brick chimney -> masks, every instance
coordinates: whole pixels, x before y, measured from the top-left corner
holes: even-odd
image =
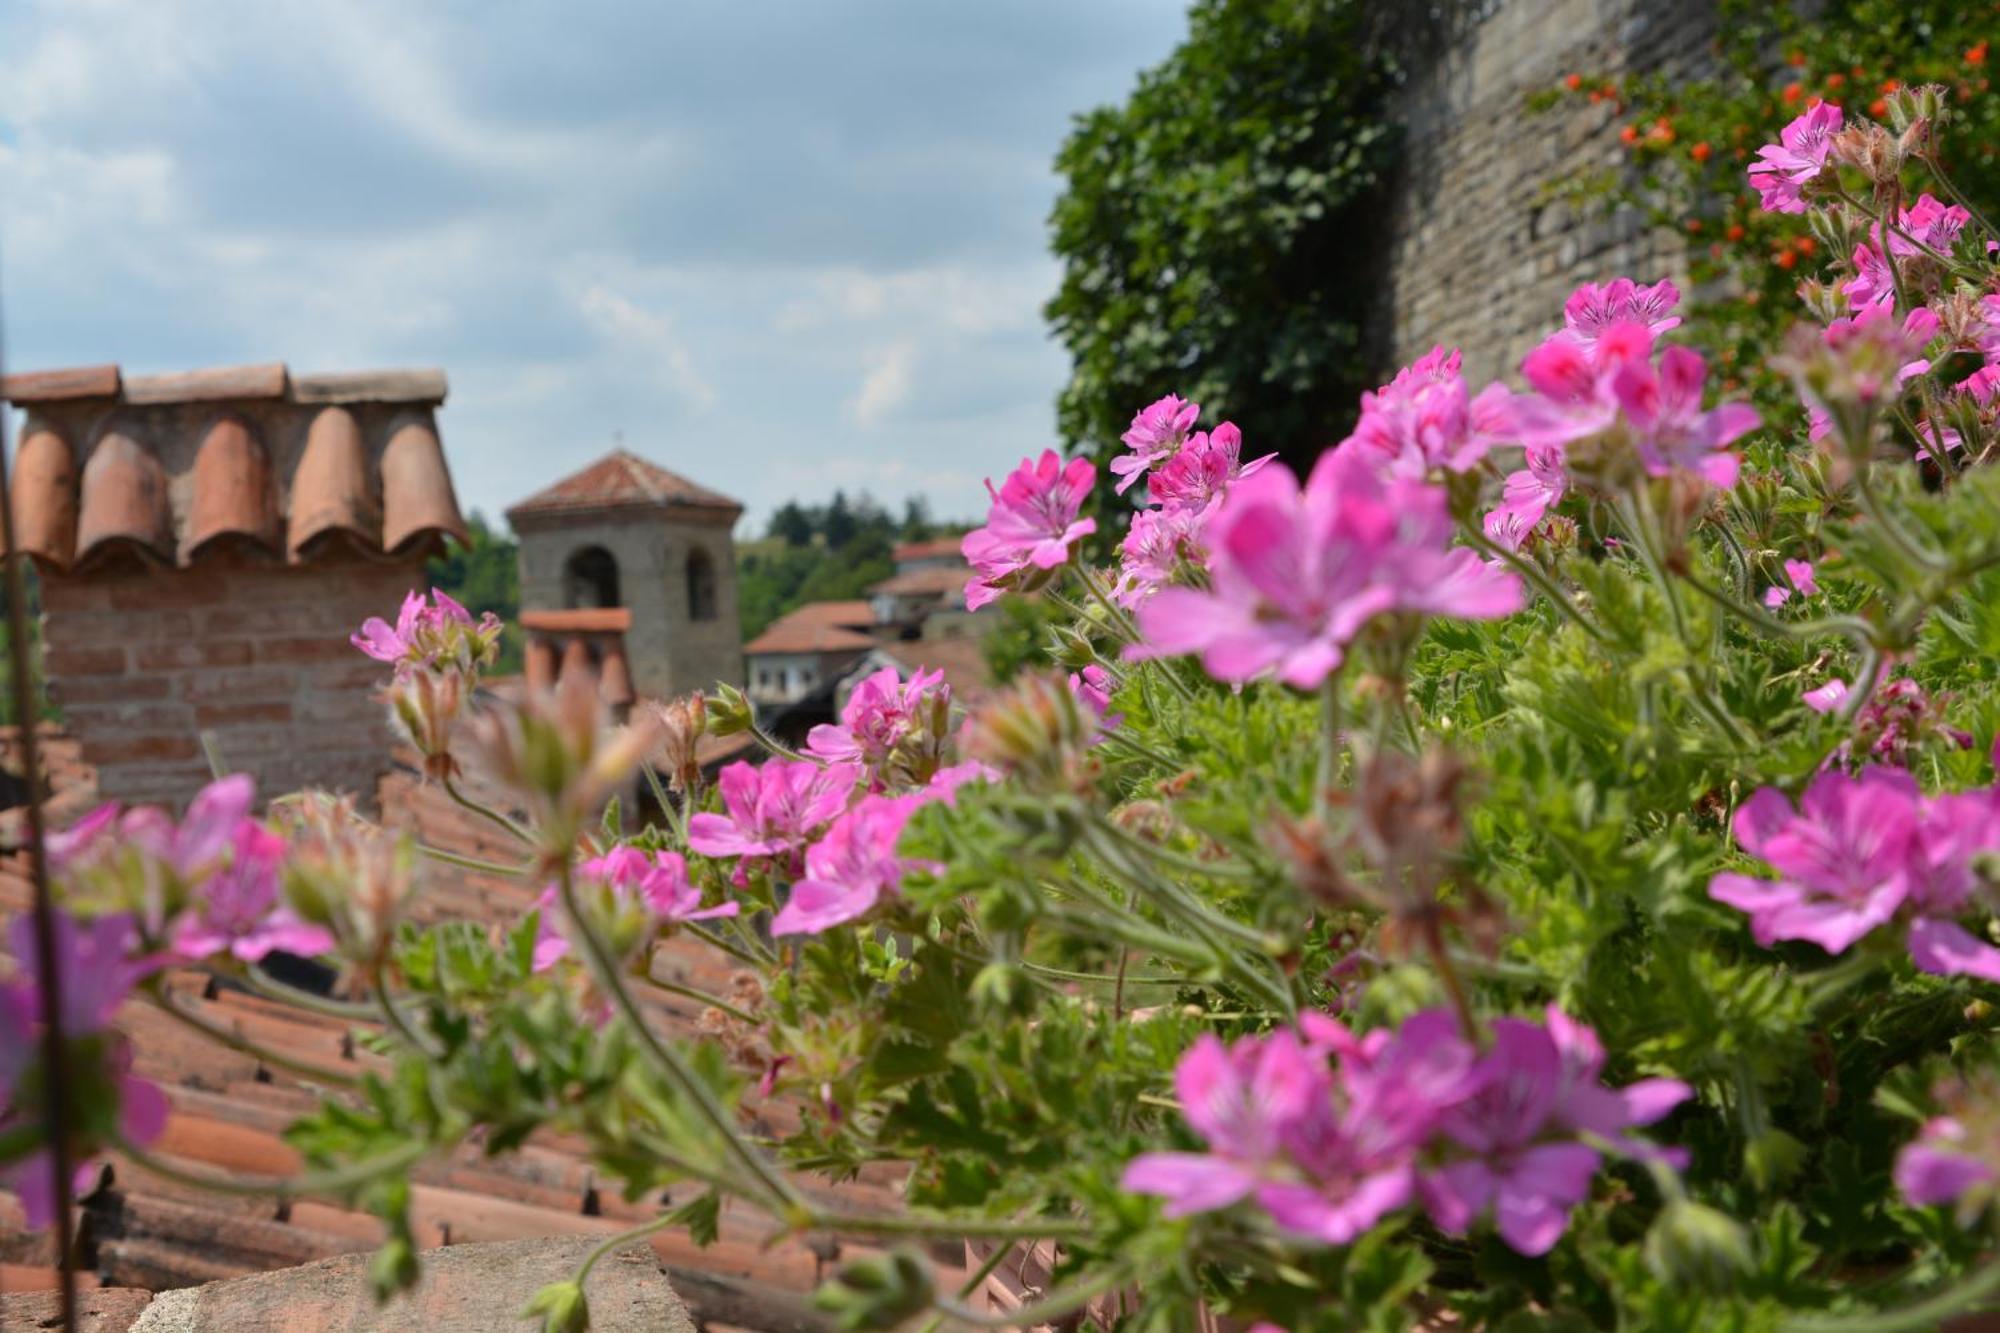
[[[383,706],[372,696],[381,668],[352,648],[347,638],[369,614],[392,619],[406,591],[423,586],[424,560],[464,529],[433,417],[447,390],[443,373],[424,369],[296,377],[276,365],[126,377],[115,365],[8,376],[0,394],[26,411],[14,462],[14,508],[19,539],[41,575],[45,672],[50,693],[109,799],[182,804],[209,776],[201,738],[207,732],[228,768],[253,773],[265,795],[313,785],[349,790],[370,801],[389,758]]]

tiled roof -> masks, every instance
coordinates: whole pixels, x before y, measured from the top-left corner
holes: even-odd
[[[950,557],[955,559],[960,557],[962,538],[954,536],[936,538],[898,544],[893,550],[893,559],[898,562],[905,562]]]
[[[960,593],[973,576],[971,568],[962,566],[934,566],[911,570],[896,574],[870,588],[871,593],[897,595],[953,594]]]
[[[875,646],[877,642],[870,636],[837,626],[782,620],[775,622],[742,649],[746,656],[769,654],[801,654],[864,651]]]
[[[867,600],[811,601],[789,611],[775,623],[827,625],[848,628],[869,626],[875,623],[873,608]]]
[[[400,557],[435,547],[443,535],[466,535],[432,413],[447,392],[444,375],[431,369],[294,377],[283,364],[124,377],[115,365],[6,376],[0,395],[28,409],[19,442],[13,502],[21,544],[46,570],[84,570],[123,555],[158,564],[187,566],[212,549],[249,547],[298,564],[333,546]]]
[[[741,513],[742,506],[737,501],[702,486],[621,448],[507,509],[508,519],[582,511],[627,508],[667,508],[686,507]]]
[[[218,1195],[165,1181],[112,1158],[107,1177],[79,1208],[98,1282],[157,1290],[276,1269],[371,1247],[383,1237],[378,1221],[328,1198],[274,1200]],[[280,1133],[323,1096],[310,1079],[219,1047],[135,999],[119,1015],[134,1044],[135,1072],[167,1089],[173,1113],[154,1151],[185,1169],[254,1175],[291,1174],[301,1163]],[[419,1248],[454,1242],[615,1233],[657,1214],[658,1195],[630,1203],[594,1167],[582,1140],[544,1132],[515,1154],[491,1158],[473,1143],[412,1173],[412,1219]],[[757,1320],[748,1313],[775,1293],[787,1308],[842,1259],[874,1253],[868,1242],[847,1235],[768,1243],[770,1219],[733,1203],[724,1206],[718,1244],[698,1249],[678,1227],[659,1233],[650,1242],[697,1319],[760,1328],[797,1327],[778,1316]],[[183,1007],[311,1066],[351,1072],[380,1064],[350,1033],[374,1031],[215,984],[198,971],[168,972],[167,988]],[[400,770],[383,781],[378,800],[390,823],[417,833],[427,845],[468,857],[502,862],[519,851],[504,835],[452,804],[441,788]],[[432,861],[413,912],[421,923],[451,920],[509,926],[527,914],[538,891],[520,880],[460,870]],[[717,994],[730,994],[732,962],[693,937],[676,934],[659,944],[655,975]],[[900,1169],[883,1164],[837,1186],[817,1177],[798,1177],[799,1187],[826,1204],[874,1212],[900,1209]],[[25,1232],[18,1199],[0,1190],[0,1264],[11,1271],[46,1270],[54,1263],[47,1234]],[[692,1039],[700,1030],[698,1005],[648,987],[639,995],[658,1031]],[[26,909],[30,890],[16,862],[0,867],[0,921]],[[788,1130],[799,1121],[796,1106],[773,1099],[749,1107],[756,1129]],[[474,773],[466,778],[476,799],[504,806]]]

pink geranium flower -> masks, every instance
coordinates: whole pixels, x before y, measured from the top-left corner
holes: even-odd
[[[1757,410],[1743,403],[1724,403],[1709,411],[1700,407],[1707,369],[1703,358],[1691,349],[1675,346],[1662,351],[1657,368],[1642,359],[1627,360],[1612,374],[1611,389],[1631,429],[1642,464],[1649,475],[1662,477],[1674,471],[1692,472],[1720,489],[1735,485],[1740,461],[1727,447],[1759,424]]]
[[[1114,488],[1115,493],[1123,494],[1156,463],[1173,457],[1187,440],[1200,413],[1199,405],[1184,400],[1175,395],[1167,395],[1139,411],[1121,440],[1132,452],[1112,460],[1108,468],[1118,480]]]
[[[705,856],[739,859],[737,881],[746,883],[751,865],[771,864],[788,873],[796,873],[805,846],[844,810],[862,771],[858,764],[820,765],[812,762],[772,760],[758,767],[741,761],[723,768],[717,783],[725,813],[699,812],[690,818],[688,847]]]
[[[60,911],[53,920],[56,972],[60,987],[54,1025],[66,1040],[72,1075],[87,1085],[116,1087],[120,1133],[141,1146],[155,1140],[164,1128],[169,1106],[157,1086],[130,1075],[130,1048],[111,1027],[117,1010],[147,968],[129,956],[137,941],[133,917],[115,914],[82,922]],[[40,1057],[41,1035],[50,1018],[41,1001],[41,960],[31,916],[22,913],[9,926],[9,945],[19,970],[13,981],[0,984],[0,1028],[7,1036],[0,1044],[0,1138],[17,1131],[38,1132],[46,1114],[35,1093],[44,1080],[29,1074]],[[0,1184],[21,1197],[27,1228],[37,1231],[53,1223],[57,1193],[52,1156],[44,1149],[36,1147],[0,1169]],[[87,1160],[79,1160],[72,1181],[72,1195],[90,1188],[98,1168]],[[102,1145],[86,1142],[72,1145],[73,1161],[92,1157]],[[74,1061],[101,1061],[97,1071],[86,1071]]]
[[[203,879],[193,910],[173,929],[172,949],[180,958],[192,961],[223,953],[253,963],[278,950],[309,958],[332,951],[337,943],[329,931],[302,919],[280,898],[279,878],[286,847],[283,837],[247,818],[238,825],[229,862]]]
[[[1959,1118],[1941,1115],[1925,1123],[1917,1139],[1900,1150],[1894,1168],[1894,1181],[1909,1203],[1922,1206],[1956,1202],[1968,1195],[1988,1194],[2000,1180],[2000,1167],[1992,1160],[1993,1148],[1975,1141]]]
[[[869,776],[871,787],[879,790],[884,769],[908,740],[928,734],[941,734],[952,696],[941,671],[916,670],[906,683],[894,667],[884,667],[856,684],[843,708],[840,725],[819,724],[809,732],[806,754],[829,763],[859,764]]]
[[[1484,517],[1482,527],[1489,540],[1509,550],[1517,550],[1568,490],[1569,484],[1560,444],[1529,445],[1524,451],[1526,466],[1507,475],[1503,481],[1502,503]]]
[[[1221,499],[1235,481],[1258,471],[1276,455],[1265,455],[1246,464],[1241,461],[1241,432],[1233,423],[1223,422],[1211,432],[1198,432],[1153,474],[1148,484],[1151,501],[1168,509],[1181,509],[1204,512]]]
[[[420,668],[438,668],[451,658],[459,665],[471,665],[471,659],[485,657],[502,630],[498,618],[488,611],[476,624],[468,610],[442,590],[432,588],[428,596],[415,590],[407,594],[393,627],[379,617],[369,617],[350,641],[369,657],[394,665],[399,675]]]
[[[868,796],[834,822],[821,839],[806,851],[804,877],[794,884],[785,906],[772,918],[772,935],[818,934],[834,926],[858,919],[897,891],[904,875],[916,869],[936,870],[931,864],[897,856],[897,844],[905,825],[923,801],[917,797]]]
[[[1200,537],[1208,514],[1197,509],[1148,509],[1135,515],[1120,548],[1120,576],[1112,591],[1113,599],[1128,609],[1133,609],[1158,589],[1169,584],[1183,564],[1202,564],[1208,559]]]
[[[1792,597],[1794,590],[1801,596],[1809,597],[1817,594],[1818,590],[1813,565],[1806,561],[1788,559],[1783,562],[1784,575],[1790,586],[1774,585],[1767,589],[1763,599],[1766,606],[1772,608],[1782,605]]]
[[[1683,322],[1675,312],[1681,295],[1676,285],[1667,280],[1644,286],[1625,276],[1604,284],[1585,283],[1576,288],[1564,305],[1564,333],[1587,348],[1593,348],[1605,330],[1619,323],[1642,324],[1655,338],[1679,326]]]
[[[1383,480],[1355,451],[1333,450],[1320,459],[1303,489],[1287,467],[1272,467],[1239,483],[1209,523],[1210,589],[1165,588],[1138,607],[1143,643],[1127,651],[1134,657],[1200,653],[1206,669],[1218,679],[1243,682],[1268,671],[1295,687],[1314,688],[1343,661],[1347,644],[1373,617],[1396,611],[1483,619],[1509,615],[1523,604],[1521,586],[1511,575],[1491,570],[1470,551],[1450,548],[1451,524],[1443,491],[1420,482]]]
[[[1398,373],[1387,386],[1362,395],[1360,416],[1352,434],[1340,445],[1366,452],[1382,472],[1395,477],[1421,479],[1435,470],[1463,472],[1477,464],[1492,448],[1511,437],[1514,426],[1511,394],[1496,382],[1472,397],[1460,372],[1461,353],[1438,347]]]
[[[625,844],[580,864],[577,873],[582,887],[609,891],[618,897],[642,903],[648,915],[661,925],[738,916],[740,904],[731,900],[704,909],[700,889],[691,882],[683,856],[663,850],[650,855]],[[545,971],[570,953],[570,945],[556,925],[561,895],[553,884],[541,893],[535,906],[541,911],[532,970]]]
[[[1037,460],[1024,460],[997,491],[987,482],[992,501],[986,526],[966,534],[960,548],[978,577],[966,586],[966,608],[974,610],[998,598],[1007,588],[1039,586],[1049,571],[1068,562],[1073,544],[1096,529],[1095,519],[1077,517],[1095,479],[1095,466],[1081,457],[1066,464],[1050,449]]]
[[[1780,143],[1759,148],[1756,161],[1748,170],[1749,183],[1758,190],[1764,211],[1797,214],[1806,212],[1805,188],[1825,171],[1832,138],[1841,130],[1844,116],[1840,107],[1824,101],[1790,122],[1780,133]]]

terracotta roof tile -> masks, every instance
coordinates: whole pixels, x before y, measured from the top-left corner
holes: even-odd
[[[576,633],[625,633],[631,628],[631,611],[623,607],[587,608],[524,610],[519,614],[519,622],[524,630],[555,634]]]
[[[817,625],[809,623],[778,621],[743,647],[744,655],[826,653],[868,650],[877,645],[872,637],[834,625]]]
[[[742,507],[737,501],[704,487],[621,448],[507,509],[507,518],[603,509],[688,507],[740,513]]]
[[[875,617],[871,603],[865,600],[842,600],[805,603],[780,617],[774,624],[805,624],[857,628],[874,625]]]
[[[446,535],[464,538],[464,525],[429,408],[444,397],[444,377],[437,371],[391,371],[292,378],[282,363],[121,378],[115,365],[8,377],[0,394],[28,407],[14,502],[24,548],[45,567],[60,573],[126,552],[165,564],[191,564],[217,545],[254,545],[299,563],[332,546],[374,555],[403,555],[435,546]]]
[[[896,595],[959,594],[973,576],[971,568],[962,566],[934,566],[905,571],[870,587],[872,593]]]
[[[953,536],[899,544],[893,548],[893,557],[897,562],[949,558],[960,559],[962,538]]]

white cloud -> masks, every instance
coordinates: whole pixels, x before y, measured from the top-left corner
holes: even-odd
[[[579,299],[579,309],[619,354],[656,367],[689,407],[702,412],[716,407],[717,393],[696,369],[692,356],[674,329],[670,316],[643,308],[600,284],[586,289]]]
[[[875,427],[891,416],[907,402],[914,386],[914,373],[917,351],[912,343],[899,343],[879,350],[874,355],[857,391],[848,404],[848,414],[854,424],[864,429]]]

